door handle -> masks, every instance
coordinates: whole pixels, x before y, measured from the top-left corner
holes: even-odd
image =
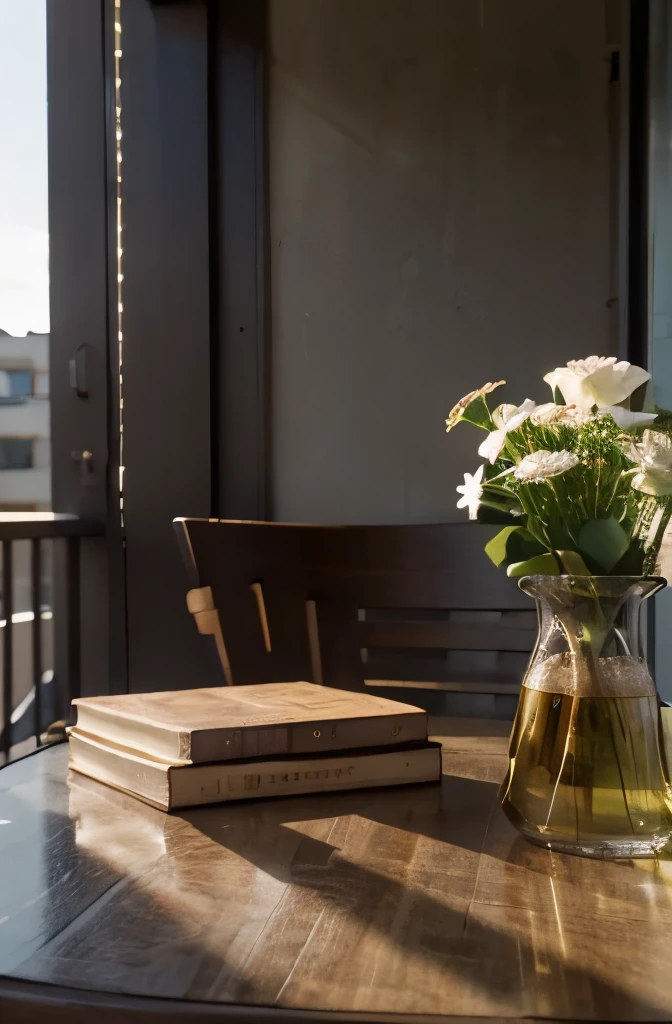
[[[75,451],[71,452],[72,461],[80,461],[80,479],[82,486],[94,486],[96,482],[94,471],[93,453],[87,450],[82,451]]]

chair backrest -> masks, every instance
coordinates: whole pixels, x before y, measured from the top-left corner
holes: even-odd
[[[536,635],[536,616],[527,597],[488,561],[481,548],[493,530],[472,523],[411,526],[323,526],[208,520],[179,519],[175,526],[189,576],[188,604],[200,630],[213,636],[227,683],[237,684],[308,679],[343,688],[382,687],[403,698],[402,688],[413,690],[413,700],[422,702],[420,691],[455,691],[482,694],[515,694]]]

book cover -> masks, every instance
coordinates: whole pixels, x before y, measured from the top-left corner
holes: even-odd
[[[75,698],[78,731],[136,750],[140,753],[172,763],[198,763],[287,754],[317,753],[422,741],[427,739],[427,713],[421,709],[371,694],[340,690],[305,682],[292,682],[83,698]]]

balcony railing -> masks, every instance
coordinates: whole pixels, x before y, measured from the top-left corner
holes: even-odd
[[[51,723],[56,709],[62,714],[72,698],[80,692],[80,538],[102,534],[102,524],[81,521],[77,516],[48,513],[0,513],[0,543],[2,550],[2,603],[0,617],[2,648],[0,762],[7,761],[32,734],[37,745],[41,744],[45,731]],[[30,548],[28,571],[29,575],[30,609],[15,609],[16,547],[20,541]],[[44,674],[44,622],[50,623],[56,614],[58,633],[55,646],[62,652],[51,676]],[[42,590],[45,542],[53,545],[54,578],[50,589],[52,595],[45,603]],[[46,680],[49,690],[48,707],[42,706]]]

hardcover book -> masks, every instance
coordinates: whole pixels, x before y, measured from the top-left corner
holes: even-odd
[[[173,765],[265,757],[289,754],[315,754],[423,741],[427,739],[427,713],[421,709],[367,693],[344,691],[305,682],[292,682],[83,698],[75,699],[78,732],[129,748],[153,759],[161,759]]]
[[[70,751],[70,768],[138,798],[165,811],[199,805],[250,799],[439,781],[441,774],[441,748],[439,744],[427,742],[412,745],[324,754],[285,756],[209,764],[174,765],[150,759],[116,745],[103,743],[72,728],[69,733]]]

